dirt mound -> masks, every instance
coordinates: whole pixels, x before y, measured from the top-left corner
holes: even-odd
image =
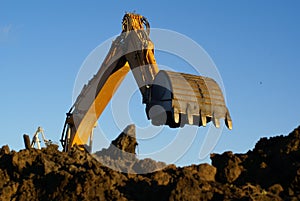
[[[280,136],[268,139],[263,138],[258,142],[253,150],[243,154],[234,154],[230,152],[211,155],[212,165],[207,164],[193,165],[185,167],[178,167],[157,162],[150,159],[138,160],[135,154],[135,149],[136,144],[134,127],[129,127],[107,148],[96,154],[102,160],[97,160],[94,156],[74,146],[69,153],[59,152],[57,146],[51,145],[41,150],[31,149],[22,150],[18,152],[10,151],[8,146],[3,146],[0,150],[0,200],[216,200],[300,200],[300,126],[287,136]],[[159,170],[145,174],[132,174],[143,170],[155,170]],[[105,163],[113,164],[110,169]]]
[[[269,139],[265,138],[260,139],[253,150],[245,154],[234,154],[230,152],[226,152],[220,155],[218,154],[212,154],[211,158],[212,160],[212,165],[217,168],[217,172],[216,179],[223,183],[231,183],[237,185],[241,185],[245,183],[257,184],[265,189],[272,188],[273,185],[281,185],[280,189],[285,190],[285,195],[292,196],[298,196],[299,200],[300,190],[300,126],[287,136],[281,136],[273,137]]]

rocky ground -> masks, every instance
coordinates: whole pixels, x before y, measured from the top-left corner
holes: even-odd
[[[211,155],[212,165],[206,164],[193,165],[184,167],[178,167],[149,159],[137,160],[135,153],[136,144],[134,127],[130,126],[112,142],[110,147],[92,155],[74,146],[69,153],[60,152],[55,144],[41,150],[33,149],[25,149],[17,152],[11,151],[8,146],[3,146],[0,150],[0,200],[137,200],[248,200],[300,200],[300,126],[287,136],[279,136],[268,139],[264,137],[258,141],[254,149],[244,154],[235,154],[231,152]]]

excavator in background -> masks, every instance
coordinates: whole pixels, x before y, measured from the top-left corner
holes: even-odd
[[[61,143],[64,151],[68,151],[73,145],[85,146],[89,138],[98,119],[127,74],[131,70],[142,96],[142,103],[146,105],[145,109],[147,117],[154,126],[167,125],[172,128],[182,127],[186,124],[201,126],[205,126],[208,122],[212,121],[217,128],[220,127],[220,119],[225,119],[225,123],[228,128],[232,130],[232,121],[221,90],[217,83],[211,78],[183,73],[160,70],[159,69],[154,56],[154,45],[150,39],[150,25],[146,18],[138,14],[132,13],[126,13],[123,18],[122,25],[122,32],[112,43],[107,55],[98,71],[94,76],[83,88],[67,115],[61,138]]]
[[[51,142],[53,141],[46,139],[43,128],[39,126],[36,131],[31,142],[31,148],[34,148],[36,144],[37,148],[37,149],[41,149],[41,140],[39,138],[39,133],[42,137],[42,139],[45,145],[48,146],[53,143]]]

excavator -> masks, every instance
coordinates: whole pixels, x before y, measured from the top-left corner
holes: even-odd
[[[85,146],[88,141],[94,127],[100,116],[127,74],[131,70],[142,96],[142,103],[145,104],[145,111],[148,119],[155,126],[167,125],[171,128],[175,128],[182,127],[186,124],[200,126],[204,126],[211,121],[218,129],[220,126],[220,119],[224,119],[227,127],[232,130],[232,122],[229,111],[226,106],[223,94],[219,86],[215,80],[207,77],[163,70],[159,70],[154,54],[154,45],[150,38],[150,25],[148,21],[144,16],[134,13],[125,13],[122,22],[122,33],[113,41],[108,53],[98,71],[82,89],[75,102],[67,113],[65,122],[60,140],[64,151],[68,151],[73,145]]]

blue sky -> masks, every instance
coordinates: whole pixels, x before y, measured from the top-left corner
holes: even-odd
[[[45,128],[46,136],[55,142],[59,141],[66,113],[72,103],[72,96],[75,80],[83,62],[93,49],[103,42],[121,31],[121,21],[125,11],[135,11],[147,17],[152,27],[172,30],[187,36],[202,46],[214,61],[222,77],[226,91],[227,103],[233,119],[233,131],[224,129],[220,139],[212,152],[220,153],[224,151],[245,152],[253,147],[259,138],[288,133],[300,124],[300,85],[298,81],[300,73],[300,16],[299,11],[300,5],[298,1],[189,1],[178,1],[166,2],[156,1],[116,1],[112,3],[97,1],[51,1],[46,2],[30,1],[0,1],[0,89],[1,93],[0,106],[1,116],[0,137],[0,145],[9,144],[12,149],[18,150],[24,147],[22,139],[23,133],[33,134],[38,126]],[[198,134],[189,150],[176,164],[183,165],[202,162],[199,158],[199,144],[204,138]],[[175,62],[163,54],[157,54],[157,62],[172,66]],[[109,138],[114,139],[120,131],[104,126]],[[105,113],[98,122],[104,125],[109,125],[109,116]],[[132,101],[140,101],[139,94],[135,94]],[[143,110],[140,115],[136,119],[146,118]],[[156,144],[150,144],[155,149]],[[142,144],[139,149],[143,151]]]

